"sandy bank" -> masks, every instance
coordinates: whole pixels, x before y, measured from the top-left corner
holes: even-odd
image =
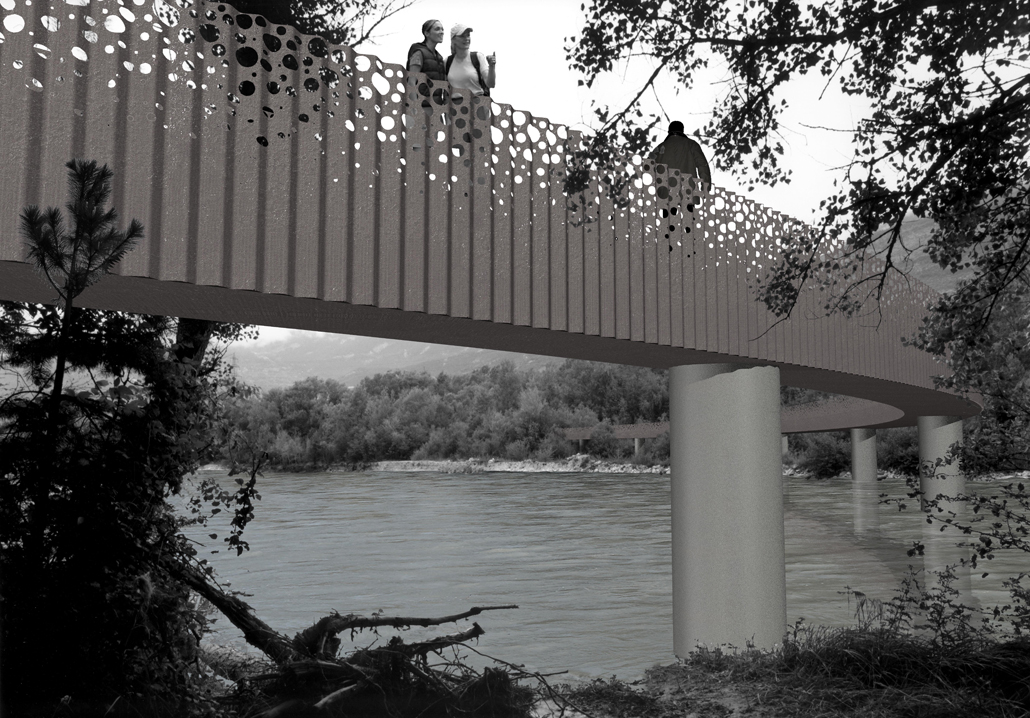
[[[515,461],[496,459],[482,460],[476,459],[454,460],[416,460],[375,462],[369,470],[406,472],[429,471],[448,473],[522,472],[529,473],[560,473],[565,472],[588,473],[669,474],[669,467],[659,465],[647,466],[600,460],[581,453],[563,460],[547,461],[537,461],[531,460]]]

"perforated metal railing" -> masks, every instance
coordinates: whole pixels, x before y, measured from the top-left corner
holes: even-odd
[[[562,194],[567,161],[583,140],[565,127],[497,102],[453,92],[444,98],[419,74],[233,10],[229,4],[155,0],[3,0],[0,50],[0,296],[40,300],[47,292],[30,270],[18,230],[18,211],[27,204],[55,205],[66,199],[66,160],[79,156],[108,163],[115,172],[113,206],[144,223],[147,239],[122,262],[119,273],[88,292],[83,301],[112,308],[419,339],[654,366],[717,361],[778,364],[787,383],[849,394],[900,408],[867,412],[866,424],[913,421],[915,413],[975,414],[976,406],[933,390],[931,377],[944,369],[922,352],[901,346],[900,338],[915,333],[931,291],[918,284],[891,283],[880,316],[825,317],[821,290],[809,288],[791,319],[778,323],[755,298],[754,286],[775,259],[782,240],[806,227],[757,203],[633,158],[626,207],[617,207],[595,177],[583,197]]]

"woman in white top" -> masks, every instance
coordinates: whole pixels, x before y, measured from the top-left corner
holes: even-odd
[[[490,89],[495,87],[495,71],[496,59],[493,54],[484,58],[482,54],[470,52],[470,35],[472,28],[457,23],[451,29],[451,39],[452,55],[446,60],[447,80],[453,89],[466,90],[475,95],[490,95]]]

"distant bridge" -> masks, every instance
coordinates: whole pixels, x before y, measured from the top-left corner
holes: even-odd
[[[81,156],[110,164],[115,173],[113,203],[123,217],[142,220],[147,238],[111,276],[81,295],[83,306],[451,344],[671,369],[675,649],[682,656],[697,642],[776,643],[785,629],[778,389],[781,383],[847,395],[848,400],[810,413],[802,430],[924,425],[927,450],[941,453],[978,405],[932,386],[945,367],[899,340],[914,333],[933,293],[917,283],[890,282],[882,304],[884,316],[826,317],[821,290],[807,289],[791,319],[779,322],[755,298],[755,289],[789,236],[809,230],[795,221],[730,192],[635,159],[627,207],[615,206],[597,177],[582,199],[562,193],[567,161],[582,139],[565,127],[497,103],[456,93],[423,111],[428,81],[403,69],[212,3],[77,0],[68,4],[14,0],[3,5],[0,49],[0,297],[46,303],[54,298],[27,261],[17,222],[21,207],[65,202],[67,159]]]

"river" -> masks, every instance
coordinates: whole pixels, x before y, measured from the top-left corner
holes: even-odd
[[[476,647],[483,652],[542,672],[569,671],[569,678],[638,677],[652,664],[672,662],[669,476],[571,473],[500,473],[468,474],[364,472],[352,473],[269,474],[258,480],[262,499],[244,536],[252,549],[240,556],[219,549],[225,522],[190,528],[187,534],[206,544],[201,550],[232,589],[242,591],[259,616],[276,629],[291,636],[329,612],[437,617],[484,605],[518,604],[520,609],[485,613],[475,619],[487,631]],[[792,476],[785,490],[785,518],[788,621],[837,626],[853,623],[855,604],[841,593],[848,586],[875,598],[889,599],[910,562],[905,550],[921,535],[923,522],[917,513],[877,504],[877,491],[901,498],[907,493],[903,480],[881,480],[873,494],[856,495],[848,478],[818,482]],[[974,580],[976,598],[992,605],[1001,599],[999,575],[1026,557],[1006,557],[987,581]],[[242,645],[242,637],[230,626],[220,629],[216,641]],[[453,625],[404,633],[405,639],[454,631]],[[357,635],[355,645],[367,645],[375,638],[367,633]]]

